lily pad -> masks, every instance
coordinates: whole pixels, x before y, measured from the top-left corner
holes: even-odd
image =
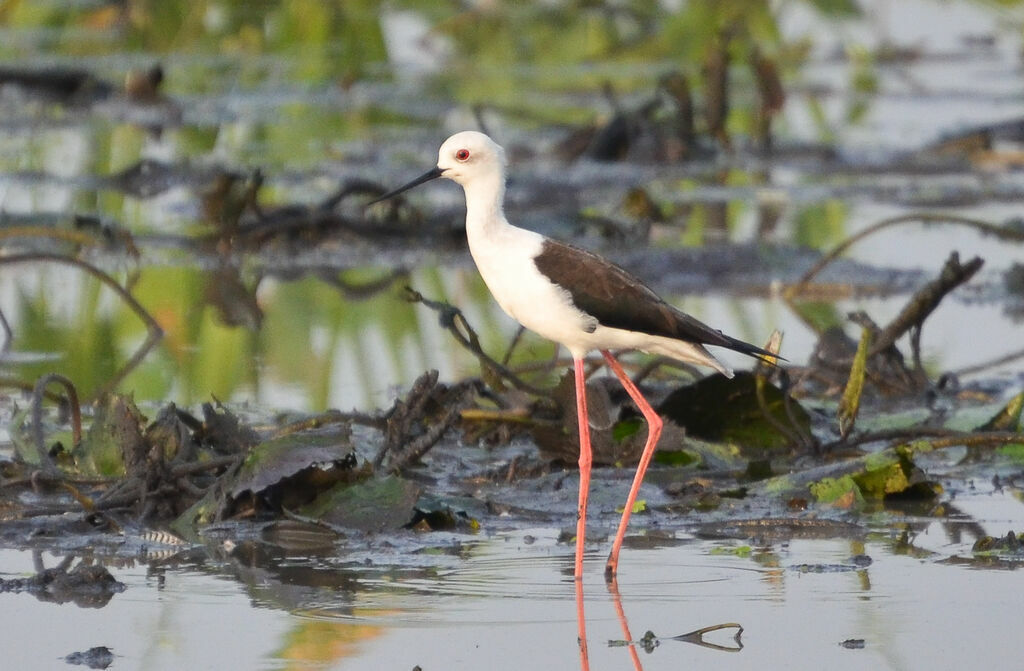
[[[406,525],[414,517],[414,507],[420,494],[419,486],[396,475],[383,478],[374,478],[353,485],[339,484],[299,510],[302,516],[324,522],[336,527],[350,528],[370,532],[379,532],[398,529]]]
[[[791,439],[779,427],[792,427],[794,419],[800,431],[809,432],[810,416],[796,401],[790,399],[793,421],[786,411],[783,393],[778,387],[767,383],[763,387],[764,407],[772,419],[766,418],[758,398],[756,375],[748,372],[739,372],[732,379],[719,375],[713,375],[672,392],[658,408],[659,413],[686,428],[688,434],[707,441],[734,443],[742,447],[777,449],[789,445]]]
[[[290,434],[262,442],[253,448],[242,465],[229,494],[234,499],[247,492],[259,493],[287,478],[291,477],[306,469],[346,462],[352,460],[351,434],[348,426],[336,427]]]

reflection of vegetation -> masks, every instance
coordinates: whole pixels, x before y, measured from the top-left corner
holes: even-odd
[[[332,284],[310,278],[287,282],[263,281],[258,305],[267,313],[259,331],[224,323],[227,307],[210,303],[209,283],[224,283],[220,275],[183,267],[149,267],[142,271],[132,293],[154,317],[166,334],[159,347],[123,381],[121,388],[133,390],[140,399],[169,399],[190,405],[208,399],[211,394],[221,399],[268,395],[279,399],[281,386],[300,393],[307,408],[326,409],[341,387],[360,391],[359,405],[373,404],[392,384],[405,384],[419,376],[426,367],[455,368],[459,375],[478,371],[472,358],[446,337],[435,334],[423,308],[407,302],[397,293],[400,286],[371,296],[346,297]],[[59,364],[49,359],[7,364],[17,377],[31,382],[56,368],[72,379],[85,397],[91,396],[109,380],[147,332],[127,307],[105,303],[99,283],[86,279],[66,286],[67,279],[38,274],[34,291],[25,290],[17,310],[13,351],[63,354]],[[483,320],[485,347],[498,355],[507,336],[500,334],[500,322],[493,319]],[[477,305],[494,314],[488,297],[475,280],[472,294],[460,297],[462,305]],[[339,278],[356,285],[380,276],[377,270],[357,269],[342,272]],[[435,269],[417,273],[418,284],[441,290],[442,279]],[[355,366],[355,379],[339,379],[338,374]],[[435,351],[432,344],[439,339],[443,351]]]
[[[766,63],[777,63],[788,72],[802,64],[808,52],[806,37],[794,44],[784,43],[778,26],[776,6],[766,0],[694,0],[674,9],[646,0],[583,3],[570,9],[546,3],[486,3],[461,12],[446,4],[415,0],[393,3],[370,0],[323,2],[300,0],[253,3],[240,1],[202,2],[139,0],[118,5],[64,7],[59,4],[7,3],[0,14],[0,23],[13,28],[46,28],[54,32],[57,49],[69,54],[108,49],[109,42],[64,39],[78,31],[118,31],[127,47],[152,53],[182,52],[247,56],[270,53],[289,55],[288,82],[348,84],[371,73],[388,58],[381,17],[401,11],[413,11],[431,24],[422,34],[395,35],[396,40],[449,40],[456,59],[438,75],[449,94],[463,101],[521,106],[523,91],[598,90],[609,77],[625,90],[649,85],[652,76],[647,66],[611,70],[588,67],[603,60],[640,66],[659,61],[687,71],[691,81],[704,82],[709,99],[719,95],[714,81],[724,66],[742,66],[748,81],[764,78]],[[205,63],[195,67],[184,64],[171,73],[170,90],[204,91],[217,77]],[[222,73],[236,83],[261,82],[280,75],[259,59],[237,58],[240,70]],[[840,19],[859,17],[858,4],[844,0],[807,0],[824,17]],[[736,130],[752,130],[755,119],[746,104],[728,122]],[[858,64],[854,83],[870,79]],[[510,64],[540,66],[528,74]],[[6,56],[17,56],[16,48],[7,47]],[[588,65],[584,71],[565,66]],[[857,91],[870,92],[869,86],[859,86]]]

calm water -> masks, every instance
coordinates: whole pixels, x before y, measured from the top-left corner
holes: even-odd
[[[490,537],[462,538],[459,556],[396,557],[397,566],[352,566],[345,556],[259,560],[243,553],[191,569],[153,568],[142,564],[113,571],[129,587],[100,611],[40,602],[28,595],[7,595],[0,616],[8,668],[68,668],[56,657],[98,645],[110,646],[117,656],[113,668],[162,669],[221,668],[428,669],[570,669],[579,667],[571,546],[557,544],[557,530],[541,528]],[[951,556],[969,557],[975,529],[960,521],[908,521],[910,542],[899,542],[902,524],[870,533],[866,539],[795,539],[746,548],[750,554],[721,554],[745,547],[742,542],[698,540],[683,530],[669,546],[624,551],[618,603],[600,577],[606,543],[588,552],[584,594],[591,669],[634,668],[628,648],[607,644],[624,638],[618,605],[635,640],[651,630],[663,640],[711,625],[733,622],[743,625],[742,650],[725,651],[667,639],[650,653],[639,651],[639,661],[647,671],[691,666],[730,669],[899,669],[1014,668],[1024,650],[1014,633],[1020,564],[960,566],[948,563]],[[987,492],[957,501],[962,512],[978,514],[980,527],[995,536],[1020,527],[1021,502],[1010,495]],[[0,574],[4,577],[32,572],[29,552],[0,551]],[[709,643],[735,648],[731,630],[708,634]],[[851,555],[868,554],[874,562],[864,569],[849,570]],[[809,572],[804,564],[847,566],[843,571]],[[862,650],[841,647],[847,639],[864,639]]]

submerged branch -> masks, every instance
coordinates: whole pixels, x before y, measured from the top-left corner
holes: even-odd
[[[991,444],[1007,444],[1024,442],[1024,435],[1018,432],[1008,431],[984,431],[976,432],[955,430],[941,427],[918,426],[867,432],[839,439],[822,446],[822,451],[827,451],[838,448],[848,448],[871,443],[887,441],[897,441],[901,442],[930,439],[931,446],[936,449],[960,445],[965,446],[975,446]]]

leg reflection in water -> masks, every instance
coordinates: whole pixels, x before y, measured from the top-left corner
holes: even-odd
[[[580,655],[581,667],[581,671],[589,671],[589,664],[586,633],[582,577],[576,577],[574,581],[575,583],[577,614],[578,626],[578,640]]]
[[[606,583],[607,589],[612,597],[617,616],[623,633],[624,641],[626,641],[635,671],[642,671],[642,666],[630,632],[629,625],[626,617],[618,587],[617,579],[614,578]]]

